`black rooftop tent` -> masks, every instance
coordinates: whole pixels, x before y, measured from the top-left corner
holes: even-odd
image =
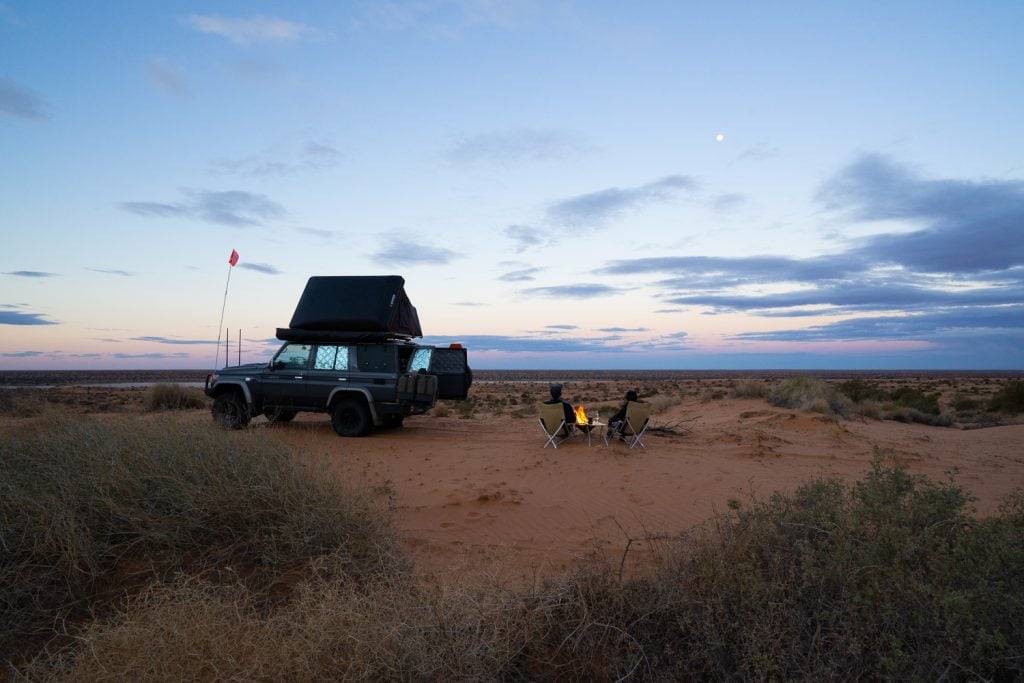
[[[423,337],[416,310],[404,291],[404,278],[396,275],[382,276],[311,276],[296,307],[288,328],[277,328],[277,338],[289,341],[305,341],[314,339],[374,339]]]

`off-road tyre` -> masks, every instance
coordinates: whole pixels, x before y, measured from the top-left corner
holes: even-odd
[[[240,429],[246,427],[250,420],[248,408],[242,398],[237,392],[231,391],[217,396],[214,400],[211,410],[214,421],[226,429]]]
[[[282,424],[290,422],[296,417],[298,411],[276,408],[272,408],[270,409],[266,409],[263,414],[270,424]]]
[[[360,437],[366,435],[372,429],[372,419],[365,401],[357,398],[345,398],[338,401],[333,408],[331,414],[332,425],[337,435],[345,437]]]

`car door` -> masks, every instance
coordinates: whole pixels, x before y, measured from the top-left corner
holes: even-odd
[[[326,407],[328,399],[336,387],[348,385],[350,372],[350,361],[352,353],[352,346],[343,344],[318,344],[315,351],[312,367],[306,377],[307,399],[312,407],[322,408]]]
[[[472,382],[472,374],[468,364],[466,349],[458,345],[446,348],[433,348],[430,358],[429,373],[438,376],[438,398],[462,400],[467,398],[469,389]]]
[[[368,390],[375,402],[395,402],[397,393],[398,361],[398,350],[396,344],[359,344],[354,347],[355,355],[355,364],[350,375],[350,382]]]
[[[273,358],[267,372],[261,376],[261,391],[264,406],[299,408],[306,405],[306,376],[312,354],[313,344],[290,342],[284,345]]]

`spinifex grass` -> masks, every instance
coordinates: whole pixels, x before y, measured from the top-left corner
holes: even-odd
[[[266,433],[226,433],[206,421],[147,419],[66,419],[24,422],[0,438],[0,611],[0,661],[10,659],[25,640],[45,640],[56,624],[75,623],[94,611],[101,611],[119,596],[145,586],[149,581],[184,573],[240,580],[255,591],[266,591],[288,573],[300,569],[313,558],[332,553],[340,554],[344,570],[354,577],[374,573],[392,541],[383,517],[369,500],[345,490],[327,474],[308,472]]]

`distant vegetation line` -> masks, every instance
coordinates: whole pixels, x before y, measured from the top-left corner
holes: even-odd
[[[768,380],[796,376],[810,376],[826,379],[869,379],[942,378],[947,377],[1024,379],[1024,370],[832,370],[828,369],[806,370],[774,369],[740,370],[657,370],[624,368],[612,370],[548,369],[522,370],[474,369],[474,379],[481,382],[496,381],[554,381],[565,382],[589,380],[646,380],[725,379],[751,378]],[[46,370],[0,371],[0,386],[81,385],[137,382],[143,384],[168,382],[177,383],[189,383],[204,382],[211,369],[132,369],[128,370]]]

